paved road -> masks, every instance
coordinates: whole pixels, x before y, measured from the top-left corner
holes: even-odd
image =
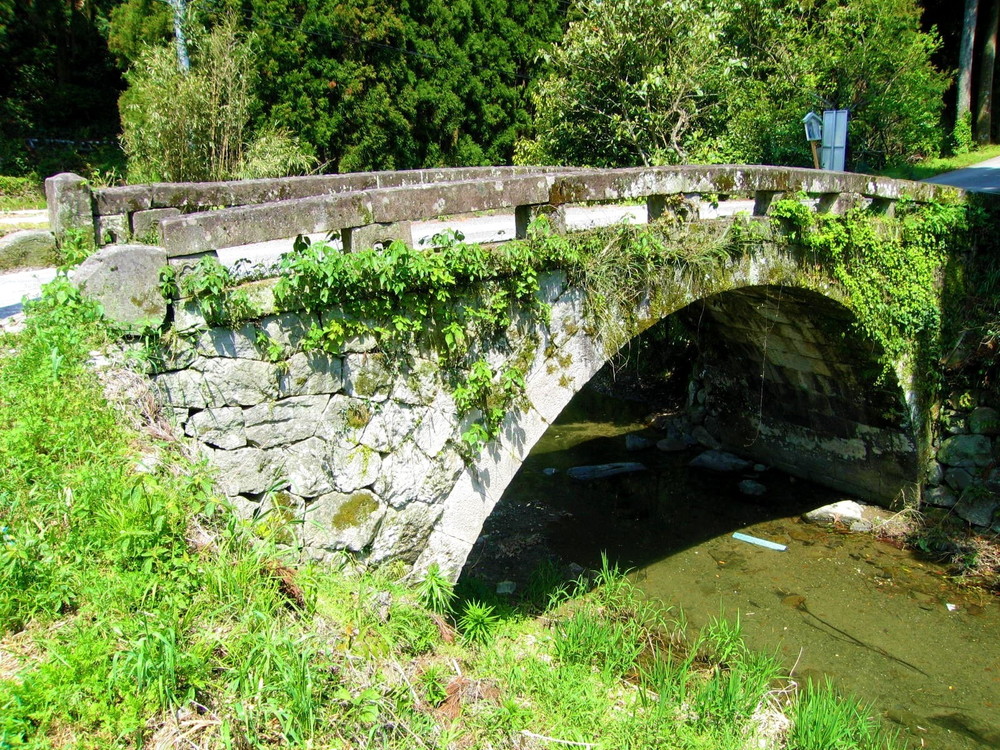
[[[968,191],[988,193],[1000,193],[1000,156],[963,169],[956,170],[938,175],[924,181],[932,183],[954,186]]]

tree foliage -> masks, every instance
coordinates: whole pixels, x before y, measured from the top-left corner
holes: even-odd
[[[515,140],[529,128],[526,94],[537,50],[543,42],[554,42],[562,32],[559,0],[461,0],[451,3],[435,0],[376,2],[369,0],[244,0],[241,5],[243,24],[258,37],[261,100],[268,103],[270,120],[301,135],[320,159],[339,171],[509,162]]]
[[[8,174],[22,173],[29,168],[22,141],[26,137],[66,138],[71,137],[94,138],[115,132],[115,102],[120,78],[109,55],[104,34],[109,10],[116,0],[19,0],[0,0],[0,57],[3,61],[3,73],[0,77],[0,170]]]
[[[566,163],[604,166],[675,163],[686,160],[700,136],[700,125],[711,119],[711,110],[719,108],[729,64],[719,36],[727,14],[712,0],[582,0],[578,7],[581,19],[571,24],[562,42],[548,55],[549,71],[535,93],[538,139],[523,146],[522,158],[544,161],[551,157]]]
[[[286,131],[272,128],[264,129],[254,139],[250,120],[257,106],[252,43],[240,37],[232,23],[222,24],[198,40],[191,70],[184,72],[178,68],[176,52],[172,46],[154,47],[145,52],[128,74],[129,88],[121,97],[122,142],[129,160],[129,177],[132,182],[218,180],[240,177],[280,176],[305,171],[312,163]]]
[[[930,63],[938,42],[934,34],[920,31],[920,10],[914,0],[819,0],[807,4],[780,0],[739,0],[731,4],[710,0],[580,0],[578,18],[551,54],[552,68],[536,92],[538,135],[523,145],[519,157],[525,161],[604,165],[669,163],[681,160],[792,164],[809,164],[809,151],[801,132],[800,118],[811,108],[850,108],[853,165],[877,167],[913,156],[937,153],[941,138],[939,119],[947,78]]]

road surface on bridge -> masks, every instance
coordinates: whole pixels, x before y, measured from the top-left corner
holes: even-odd
[[[1000,156],[968,167],[941,174],[924,181],[931,183],[953,186],[971,192],[1000,193]]]

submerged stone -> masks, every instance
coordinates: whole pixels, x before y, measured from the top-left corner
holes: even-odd
[[[618,462],[600,465],[573,467],[567,471],[567,475],[574,479],[586,481],[614,476],[620,474],[637,472],[646,470],[646,466],[640,463],[634,462]]]
[[[649,448],[653,444],[650,440],[640,435],[634,434],[628,434],[625,438],[625,446],[627,451],[637,451]]]
[[[655,446],[660,450],[666,452],[679,452],[685,450],[689,447],[688,443],[683,439],[671,437],[667,437],[658,441]]]
[[[713,471],[724,472],[744,471],[752,466],[752,463],[733,454],[719,450],[707,450],[697,456],[688,463],[689,467],[708,469]]]
[[[763,484],[753,480],[747,479],[739,482],[738,487],[741,494],[748,496],[761,496],[765,495],[767,491],[767,487]]]

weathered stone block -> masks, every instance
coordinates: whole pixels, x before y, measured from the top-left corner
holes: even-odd
[[[341,492],[352,492],[361,488],[371,486],[375,483],[382,472],[382,458],[379,453],[363,445],[359,445],[349,448],[335,446],[330,459],[329,471],[335,488]]]
[[[206,361],[204,367],[205,380],[211,397],[212,405],[219,406],[252,406],[276,399],[279,394],[278,382],[279,372],[275,365],[257,360],[247,359],[215,358]]]
[[[425,479],[434,467],[434,462],[419,450],[413,442],[406,442],[383,459],[381,473],[374,485],[375,491],[396,509],[400,508],[411,502],[420,501],[426,502],[429,500],[421,495],[421,489]]]
[[[276,453],[264,451],[258,448],[248,447],[231,450],[216,450],[209,448],[203,449],[211,464],[217,471],[216,483],[224,494],[230,497],[241,494],[261,494],[273,488],[283,468],[281,457]]]
[[[238,407],[211,408],[199,412],[190,417],[185,426],[185,434],[194,437],[202,442],[215,447],[229,450],[244,447],[247,443],[243,410]]]
[[[803,515],[804,520],[813,523],[842,523],[848,525],[853,522],[861,521],[863,516],[863,509],[861,505],[853,501],[845,500],[836,502],[808,512]]]
[[[343,387],[342,359],[322,352],[311,351],[294,354],[288,359],[286,368],[280,374],[279,391],[282,396],[329,394],[338,393]]]
[[[960,494],[974,482],[974,476],[968,469],[952,467],[948,469],[944,472],[944,480],[948,487],[958,494]]]
[[[296,350],[301,346],[315,319],[313,316],[303,313],[286,313],[263,318],[259,324],[260,328],[268,338],[289,350]]]
[[[267,448],[303,440],[316,434],[322,422],[324,413],[330,397],[323,395],[291,397],[260,404],[244,410],[247,440],[252,444],[262,448]]]
[[[924,501],[931,505],[948,508],[953,507],[957,502],[957,497],[951,490],[944,486],[937,486],[930,489],[924,493]]]
[[[440,453],[448,441],[456,432],[457,421],[453,403],[448,398],[453,410],[449,413],[443,412],[433,406],[424,414],[413,433],[413,440],[423,453],[432,458]]]
[[[1000,411],[991,407],[982,406],[975,409],[969,416],[968,423],[970,432],[974,434],[987,435],[994,436],[1000,434]]]
[[[60,243],[64,239],[68,230],[79,230],[85,232],[87,237],[93,241],[97,241],[95,230],[93,195],[86,179],[71,173],[61,173],[45,179],[45,188],[49,217],[49,228]]]
[[[211,399],[210,390],[202,373],[194,370],[186,369],[159,375],[154,378],[154,383],[159,394],[161,402],[175,407],[198,408],[203,409],[207,407]]]
[[[377,496],[367,490],[360,490],[349,494],[331,493],[319,497],[307,504],[304,521],[301,528],[301,539],[306,546],[337,550],[344,549],[359,553],[371,544],[382,520],[386,513],[386,509]]]
[[[989,438],[983,435],[957,435],[942,441],[936,458],[939,462],[948,466],[961,467],[984,467],[993,462],[992,448]]]
[[[160,291],[160,270],[166,263],[166,256],[163,248],[141,245],[113,245],[102,249],[82,262],[73,275],[73,281],[85,295],[101,303],[106,316],[121,324],[138,328],[145,327],[159,327],[166,318],[166,302]]]
[[[428,551],[433,561],[435,550],[428,549],[428,539],[441,513],[441,507],[415,503],[398,510],[389,508],[383,517],[376,536],[372,542],[368,561],[375,564],[391,559],[413,564],[423,551]]]
[[[190,300],[181,300],[174,304],[174,319],[173,328],[176,333],[183,335],[195,331],[207,328],[208,325],[199,305],[196,301]]]
[[[0,272],[12,270],[50,267],[58,265],[59,257],[56,251],[56,243],[54,234],[48,231],[36,230],[22,230],[0,237]]]
[[[542,205],[519,205],[515,207],[515,239],[523,239],[527,237],[529,228],[537,219],[544,217],[548,224],[549,230],[553,233],[565,233],[567,229],[565,207],[544,204]]]
[[[980,493],[971,491],[963,494],[954,507],[955,513],[961,518],[971,524],[981,527],[990,527],[997,511],[1000,507],[1000,501],[994,495],[984,495]]]
[[[341,230],[342,245],[345,252],[350,253],[373,248],[378,249],[386,248],[394,242],[400,242],[408,246],[412,246],[412,224],[408,221],[391,223],[378,223],[362,226],[345,228]]]
[[[204,332],[198,339],[196,344],[198,352],[201,356],[255,359],[260,359],[260,351],[256,343],[256,332],[253,326],[247,324],[237,329],[225,328],[212,328]]]
[[[127,214],[118,214],[114,215],[104,215],[96,217],[97,234],[100,246],[120,243],[126,243],[131,239],[131,235],[128,218]]]
[[[391,452],[400,446],[412,433],[416,424],[426,410],[422,407],[416,407],[391,401],[387,401],[378,408],[374,408],[371,418],[365,427],[359,442],[379,452]]]
[[[344,391],[349,395],[381,402],[388,399],[394,380],[394,373],[390,370],[385,354],[348,354],[343,360]]]
[[[160,222],[167,218],[180,215],[181,211],[177,208],[170,207],[137,211],[131,214],[132,234],[136,239],[153,238],[158,239],[158,231]]]
[[[300,442],[288,446],[285,450],[284,470],[292,493],[305,497],[311,497],[331,492],[334,488],[330,474],[330,459],[332,447],[319,437],[311,437]]]

